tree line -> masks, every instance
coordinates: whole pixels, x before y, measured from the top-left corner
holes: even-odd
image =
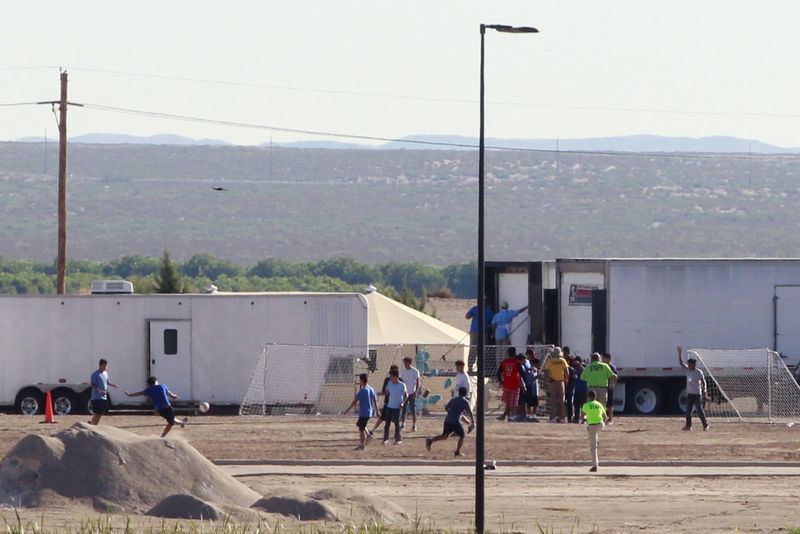
[[[373,285],[384,294],[406,303],[416,303],[417,307],[428,296],[475,298],[477,283],[477,265],[475,261],[441,267],[414,262],[388,262],[372,265],[363,264],[352,257],[340,257],[308,262],[294,262],[272,257],[264,258],[251,267],[246,268],[206,253],[196,254],[184,262],[174,262],[166,249],[160,259],[136,254],[128,255],[108,262],[68,259],[66,284],[68,293],[90,293],[91,281],[101,279],[124,279],[132,282],[136,293],[180,293],[201,292],[213,284],[220,291],[236,292],[271,291],[360,292],[368,285]],[[56,290],[56,265],[28,260],[8,260],[0,256],[0,294],[54,294]]]

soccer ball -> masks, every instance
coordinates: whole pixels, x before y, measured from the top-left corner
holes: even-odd
[[[207,402],[203,401],[198,406],[199,411],[204,413],[209,411],[211,405]]]

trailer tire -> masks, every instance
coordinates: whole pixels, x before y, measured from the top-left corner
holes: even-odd
[[[648,380],[636,380],[628,390],[626,402],[626,407],[630,406],[633,413],[643,415],[652,415],[660,413],[663,403],[663,394],[660,386],[655,382]]]
[[[671,388],[669,396],[671,409],[674,413],[685,414],[688,402],[688,399],[685,384],[681,383],[676,383]]]
[[[91,388],[87,388],[82,394],[81,392],[79,403],[80,409],[80,413],[91,415],[93,415],[91,399]],[[112,402],[111,395],[107,394],[109,409],[112,407]]]
[[[90,404],[91,394],[91,388],[87,388],[87,389],[80,393],[78,403],[79,409],[78,413],[92,415]]]
[[[56,415],[73,415],[79,412],[79,402],[76,394],[72,390],[65,388],[60,388],[52,391],[53,406],[53,410]]]
[[[36,388],[30,387],[20,391],[15,399],[14,408],[15,413],[26,415],[34,415],[43,413],[44,407],[44,396],[40,390]]]

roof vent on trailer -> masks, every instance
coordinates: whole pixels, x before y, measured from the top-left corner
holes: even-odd
[[[131,282],[124,280],[101,280],[97,281],[92,281],[91,286],[91,294],[130,294],[134,293],[133,286]]]

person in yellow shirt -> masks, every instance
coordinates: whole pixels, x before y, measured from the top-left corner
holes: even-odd
[[[596,472],[598,469],[598,455],[599,433],[604,428],[607,417],[605,406],[596,400],[596,393],[591,390],[587,393],[587,402],[583,404],[581,410],[582,414],[581,416],[582,420],[587,422],[587,426],[591,453],[592,457],[592,466],[589,472]]]
[[[555,347],[552,354],[545,364],[545,382],[549,388],[550,396],[550,415],[549,422],[553,422],[564,423],[566,415],[565,410],[565,383],[568,378],[568,361],[563,357],[562,348]]]

